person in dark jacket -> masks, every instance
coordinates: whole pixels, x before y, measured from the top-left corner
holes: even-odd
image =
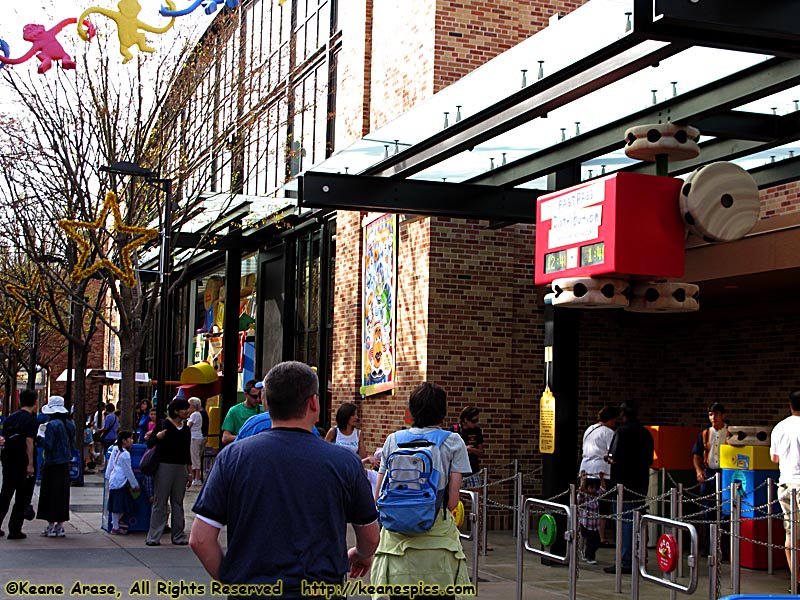
[[[167,407],[168,418],[157,423],[151,433],[148,443],[148,448],[159,445],[159,465],[154,477],[154,496],[149,530],[145,541],[148,546],[160,546],[160,540],[167,522],[167,501],[171,506],[171,533],[172,543],[176,545],[188,545],[188,535],[185,531],[185,520],[183,504],[187,483],[191,481],[190,429],[185,422],[189,409],[189,401],[179,398],[174,398]]]
[[[69,464],[76,432],[74,423],[69,417],[69,413],[64,404],[64,398],[60,396],[51,396],[47,405],[42,407],[41,412],[50,416],[45,432],[43,446],[43,462],[41,484],[37,514],[39,519],[47,521],[48,525],[42,532],[42,537],[65,537],[63,523],[69,520],[69,501],[70,497]]]
[[[643,507],[647,496],[649,481],[649,471],[654,459],[654,442],[651,434],[638,420],[638,405],[633,401],[625,401],[620,406],[619,425],[612,440],[609,452],[609,461],[611,465],[612,484],[623,486],[622,554],[620,568],[622,573],[631,573],[632,555],[633,513]],[[616,573],[616,565],[604,568],[605,572]]]
[[[13,497],[15,501],[8,523],[9,532],[8,540],[24,539],[28,536],[21,531],[26,512],[30,515],[32,510],[29,506],[34,492],[36,465],[34,444],[38,429],[38,423],[35,414],[37,402],[37,393],[33,390],[22,390],[19,395],[20,408],[6,419],[3,426],[6,442],[0,457],[3,475],[2,490],[0,490],[0,525],[3,522]],[[5,534],[0,530],[0,538]]]

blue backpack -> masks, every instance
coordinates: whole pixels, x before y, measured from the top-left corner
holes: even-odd
[[[395,433],[395,441],[398,448],[389,455],[386,461],[386,472],[377,502],[380,523],[387,530],[403,534],[415,534],[427,532],[431,529],[442,506],[446,490],[438,491],[438,485],[442,475],[434,466],[434,456],[432,449],[438,450],[451,433],[439,430],[420,435],[405,430]]]

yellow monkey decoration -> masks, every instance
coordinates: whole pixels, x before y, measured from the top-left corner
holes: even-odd
[[[137,0],[120,0],[118,4],[119,12],[99,7],[91,7],[85,10],[78,21],[77,30],[80,37],[88,42],[89,36],[88,32],[83,25],[83,19],[88,15],[94,13],[102,14],[115,21],[117,26],[120,45],[120,51],[124,58],[123,64],[131,60],[133,56],[129,49],[137,45],[140,51],[151,53],[156,50],[152,47],[148,46],[143,31],[159,34],[166,33],[173,26],[175,19],[171,18],[168,24],[161,28],[157,28],[141,21],[138,17],[142,7]],[[165,0],[167,7],[174,11],[176,7],[172,0]]]

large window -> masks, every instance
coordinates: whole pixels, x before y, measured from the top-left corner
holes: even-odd
[[[293,354],[294,359],[304,362],[316,368],[320,379],[320,395],[322,408],[320,422],[326,425],[330,416],[330,402],[329,383],[331,379],[332,357],[333,298],[335,249],[335,221],[331,220],[324,223],[322,227],[297,238],[295,245],[296,277],[294,287],[295,292],[293,332],[294,345]]]

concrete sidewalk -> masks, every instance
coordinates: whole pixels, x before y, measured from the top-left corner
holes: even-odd
[[[144,533],[132,533],[127,536],[111,536],[100,530],[103,486],[102,475],[87,475],[85,487],[71,489],[71,520],[66,526],[66,538],[43,538],[39,535],[45,524],[41,521],[26,522],[24,528],[29,539],[16,541],[0,538],[0,598],[21,598],[14,586],[19,582],[60,585],[65,589],[36,597],[68,597],[76,584],[91,586],[116,586],[110,595],[97,587],[85,589],[87,597],[150,598],[220,598],[211,594],[210,579],[189,548],[170,544],[168,534],[164,536],[160,547],[146,547]],[[516,539],[508,532],[490,532],[489,541],[494,550],[480,560],[478,598],[485,600],[513,600],[516,596]],[[525,556],[523,596],[526,600],[561,600],[569,597],[569,568],[542,566],[539,558],[529,553]],[[602,567],[614,563],[614,549],[601,549],[598,553],[599,565],[580,565],[577,593],[579,599],[618,599],[631,597],[631,576],[624,576],[621,594],[614,593],[614,576],[602,573]],[[764,572],[742,569],[741,594],[788,594],[789,576],[785,570],[770,576]],[[670,598],[670,591],[640,579],[640,599],[649,600]],[[187,527],[191,527],[192,518],[191,507],[197,495],[197,489],[190,489],[185,500]],[[695,598],[709,598],[708,581],[703,567]],[[721,596],[731,595],[729,567],[724,565],[721,586]],[[181,591],[181,581],[187,587],[193,583],[205,585],[205,593],[199,594],[186,587]],[[472,546],[468,543],[464,547],[469,556]]]

